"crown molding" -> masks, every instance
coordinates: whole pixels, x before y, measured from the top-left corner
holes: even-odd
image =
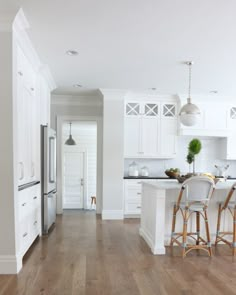
[[[0,16],[0,32],[12,32],[13,28],[13,24],[15,17],[17,13],[17,11],[10,11],[2,13],[1,11]]]
[[[127,92],[127,90],[117,89],[99,89],[99,91],[100,91],[102,95],[104,100],[123,100]]]
[[[52,91],[57,88],[57,86],[54,79],[48,66],[48,65],[44,64],[46,65],[41,65],[40,69],[39,70],[40,74],[42,74],[42,75],[45,79],[49,87],[50,91]]]
[[[80,106],[95,107],[99,107],[103,105],[101,98],[98,96],[82,96],[64,95],[52,95],[51,98],[51,103],[52,105],[73,106]]]

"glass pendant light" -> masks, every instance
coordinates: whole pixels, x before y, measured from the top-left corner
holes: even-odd
[[[196,124],[199,118],[201,113],[199,108],[194,104],[191,101],[191,68],[193,64],[192,60],[185,63],[189,66],[189,89],[188,93],[187,104],[186,104],[183,106],[182,107],[179,114],[181,123],[186,126],[192,126]]]
[[[69,138],[66,140],[65,145],[76,145],[76,143],[74,139],[72,138],[71,131],[71,127],[72,123],[71,122],[69,123],[70,127],[70,131]]]

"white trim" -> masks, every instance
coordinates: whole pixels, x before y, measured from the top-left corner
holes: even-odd
[[[102,151],[102,138],[99,139],[99,136],[102,136],[103,128],[103,124],[102,117],[94,116],[57,116],[57,137],[58,141],[57,148],[57,190],[58,194],[57,203],[57,214],[63,214],[62,203],[62,168],[63,158],[62,148],[60,143],[62,139],[62,126],[64,122],[72,121],[95,121],[97,124],[97,190],[96,194],[97,194],[96,198],[97,204],[96,209],[96,213],[99,214],[101,213],[102,203]]]
[[[97,96],[82,96],[76,95],[78,96],[68,95],[52,95],[51,98],[51,104],[54,105],[61,105],[84,106],[92,106],[90,107],[102,106],[103,103],[102,102],[101,97]]]
[[[22,258],[18,256],[12,255],[0,255],[0,274],[16,274],[21,270],[22,266]]]
[[[123,220],[124,218],[124,214],[123,210],[103,210],[102,213],[102,220]]]
[[[146,241],[151,250],[154,255],[165,255],[166,251],[165,247],[155,247],[153,241],[153,240],[148,233],[146,229],[145,231],[141,228],[140,227],[139,232],[140,236]]]

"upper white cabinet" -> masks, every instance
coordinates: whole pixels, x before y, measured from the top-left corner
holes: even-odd
[[[16,58],[17,62],[16,73],[16,77],[17,89],[16,93],[17,113],[17,140],[18,182],[18,186],[36,180],[37,176],[39,180],[39,173],[37,173],[37,164],[39,149],[37,139],[40,136],[38,126],[39,125],[37,113],[38,102],[36,92],[36,88],[35,79],[36,75],[31,64],[24,55],[21,49],[17,46],[17,51]]]
[[[177,132],[176,109],[176,104],[172,102],[166,103],[158,101],[143,102],[127,101],[125,105],[124,132],[124,155],[128,158],[173,158],[176,154],[176,136]]]
[[[206,136],[225,137],[229,135],[229,127],[228,120],[229,110],[229,106],[222,98],[222,101],[212,101],[206,98],[206,101],[199,101],[201,102],[196,101],[194,102],[199,108],[201,112],[201,116],[197,124],[193,126],[185,126],[180,123],[179,126],[179,135],[202,136]]]

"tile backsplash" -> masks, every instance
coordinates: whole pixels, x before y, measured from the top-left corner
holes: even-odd
[[[188,145],[190,141],[193,137],[179,137],[177,145],[177,154],[176,158],[172,159],[124,159],[124,176],[127,176],[128,174],[129,165],[134,161],[139,165],[139,172],[144,165],[148,168],[150,176],[165,176],[165,170],[171,168],[179,168],[182,175],[188,172],[192,172],[192,164],[190,168],[186,160]],[[215,175],[217,174],[217,170],[214,166],[215,164],[220,165],[224,165],[229,164],[230,166],[226,174],[232,177],[236,177],[236,161],[222,160],[221,157],[221,138],[206,138],[196,137],[201,140],[202,144],[202,149],[200,153],[196,157],[195,164],[195,168],[196,172],[207,172],[212,173]]]

